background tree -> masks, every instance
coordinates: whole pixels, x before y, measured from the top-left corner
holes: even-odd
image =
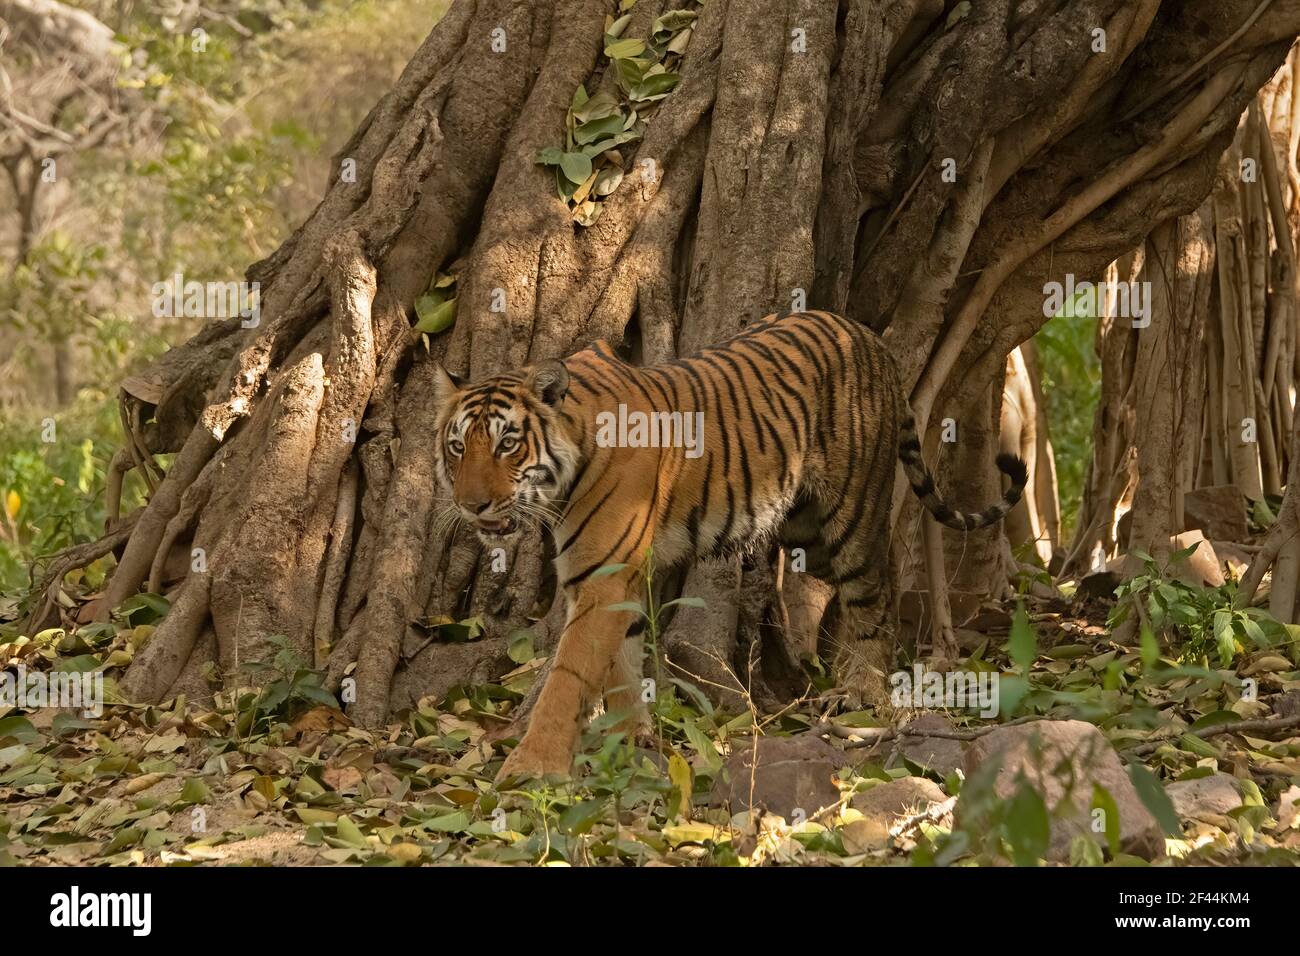
[[[118,89],[117,78],[125,52],[110,28],[89,13],[52,0],[5,0],[0,5],[0,46],[12,68],[0,61],[0,159],[14,203],[16,247],[10,272],[36,288],[30,298],[49,306],[60,301],[49,280],[63,281],[89,272],[65,243],[43,251],[43,269],[32,266],[44,216],[44,198],[57,188],[60,163],[67,157],[94,150],[127,124]],[[76,322],[75,310],[54,306],[37,326],[50,346],[57,402],[65,406],[73,397],[73,363],[70,345]]]

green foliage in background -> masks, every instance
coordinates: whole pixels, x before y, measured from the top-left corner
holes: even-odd
[[[42,417],[34,411],[0,421],[0,610],[27,589],[30,563],[40,561],[73,543],[97,538],[104,530],[104,486],[107,468],[118,446],[117,406],[112,397],[99,390],[85,390],[74,404],[57,415]],[[143,503],[143,491],[132,474],[124,485],[123,508],[125,513]]]
[[[1068,542],[1074,530],[1092,451],[1092,429],[1101,386],[1101,366],[1095,350],[1096,319],[1077,304],[1066,304],[1061,313],[1048,321],[1035,337],[1058,480],[1063,540]]]
[[[314,206],[329,174],[327,159],[386,90],[447,5],[446,0],[217,0],[198,13],[169,6],[72,0],[113,28],[126,51],[119,78],[130,132],[60,163],[58,185],[43,198],[59,227],[40,234],[24,262],[0,269],[0,333],[7,346],[0,364],[0,619],[27,587],[32,565],[63,548],[103,534],[105,471],[121,441],[116,389],[124,377],[199,330],[201,321],[152,315],[152,286],[178,273],[203,283],[239,280],[249,264],[269,254]],[[59,409],[53,385],[54,351],[61,348],[71,357],[75,400]],[[123,514],[142,504],[140,480],[132,473],[125,488]],[[0,190],[0,245],[15,232],[6,194]],[[56,440],[42,442],[42,430],[53,418]]]

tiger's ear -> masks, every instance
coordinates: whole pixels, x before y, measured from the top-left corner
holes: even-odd
[[[450,373],[440,364],[436,364],[433,373],[435,398],[441,403],[447,403],[464,384],[464,379]]]
[[[529,374],[526,383],[536,394],[544,404],[552,406],[559,404],[567,392],[569,378],[567,370],[561,361],[546,361],[535,366]]]

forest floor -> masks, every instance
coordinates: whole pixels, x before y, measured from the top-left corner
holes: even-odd
[[[593,722],[574,782],[497,793],[492,779],[512,740],[493,743],[542,663],[530,659],[496,685],[460,689],[441,702],[429,700],[378,735],[354,727],[301,670],[272,674],[261,693],[220,694],[204,709],[182,700],[158,707],[108,705],[98,718],[48,708],[0,713],[0,864],[11,865],[417,865],[421,864],[816,865],[983,864],[1048,860],[1078,864],[1300,864],[1300,831],[1291,801],[1300,796],[1300,679],[1293,642],[1240,652],[1226,668],[1180,663],[1148,638],[1140,648],[1116,645],[1105,625],[1106,606],[1029,600],[1027,614],[984,614],[986,634],[967,633],[965,669],[1004,673],[1000,715],[991,719],[954,711],[927,714],[926,735],[900,736],[866,712],[834,714],[808,699],[777,715],[721,714],[679,681],[659,695],[654,738],[631,748]],[[999,791],[970,750],[987,730],[1011,722],[1013,733],[1037,717],[1088,722],[1108,741],[1106,759],[1121,767],[1164,832],[1138,853],[1111,822],[1061,845],[1056,827],[1073,804],[1048,787]],[[107,670],[108,684],[151,632],[159,607],[141,600],[112,624],[46,632],[33,639],[0,636],[0,665],[29,669]],[[1092,780],[1081,800],[1084,828],[1123,801],[1113,775]],[[744,762],[756,725],[761,733],[758,769]],[[1215,731],[1231,721],[1250,721],[1240,733]],[[918,717],[902,709],[893,725]]]

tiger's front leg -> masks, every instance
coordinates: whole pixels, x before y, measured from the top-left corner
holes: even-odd
[[[578,740],[580,722],[603,691],[625,635],[633,619],[632,612],[608,610],[610,606],[627,600],[630,586],[636,579],[637,569],[630,563],[614,574],[587,577],[564,595],[568,600],[567,621],[548,677],[531,715],[526,733],[505,761],[497,777],[498,782],[569,774]]]

